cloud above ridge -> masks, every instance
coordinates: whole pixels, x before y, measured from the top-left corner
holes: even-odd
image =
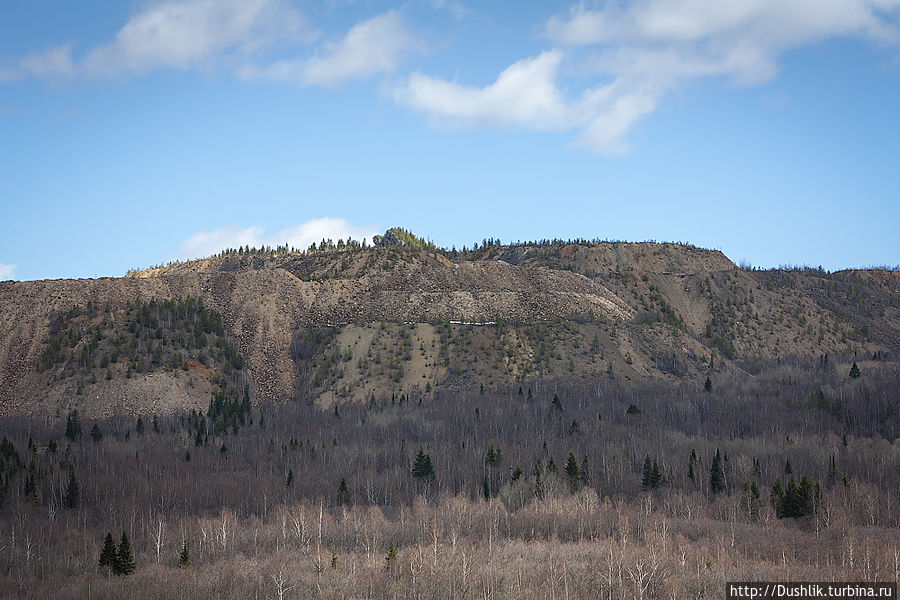
[[[262,225],[254,225],[246,228],[228,227],[194,233],[182,243],[177,253],[177,258],[184,260],[207,257],[214,255],[225,249],[246,246],[258,247],[267,246],[275,247],[286,244],[303,251],[313,243],[318,243],[325,239],[337,240],[350,238],[360,241],[365,238],[371,242],[372,237],[379,232],[379,228],[372,225],[356,226],[344,219],[325,217],[311,220],[270,233]]]
[[[600,8],[588,9],[579,3],[566,14],[548,19],[543,36],[553,45],[552,49],[517,61],[502,71],[494,82],[482,87],[467,86],[415,72],[393,92],[395,100],[427,115],[434,122],[465,126],[493,126],[545,131],[575,131],[577,144],[608,155],[628,150],[628,135],[640,119],[652,113],[666,94],[705,78],[719,77],[733,85],[750,86],[768,82],[777,76],[782,55],[791,49],[836,37],[850,37],[896,48],[900,39],[900,0],[669,0],[638,0],[625,4],[607,3]],[[566,60],[568,73],[587,83],[578,93],[567,93],[560,66]]]

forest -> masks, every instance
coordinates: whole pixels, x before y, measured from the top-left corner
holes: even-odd
[[[604,373],[590,380],[535,379],[500,388],[464,384],[425,395],[417,388],[324,408],[301,396],[281,405],[255,405],[211,397],[208,411],[89,420],[73,412],[59,419],[19,416],[2,418],[0,449],[0,589],[10,598],[719,598],[727,581],[778,580],[897,581],[900,568],[900,417],[896,367],[873,356],[822,356],[816,359],[784,359],[760,365],[756,376],[714,365],[707,379],[678,385],[624,382]]]

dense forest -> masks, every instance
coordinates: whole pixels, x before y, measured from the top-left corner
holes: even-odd
[[[898,373],[894,364],[869,356],[822,356],[817,359],[785,359],[758,365],[756,376],[713,364],[705,378],[676,385],[628,383],[603,375],[590,380],[538,379],[507,387],[468,386],[423,393],[418,388],[371,396],[367,402],[322,408],[303,395],[280,405],[251,405],[211,395],[208,411],[87,421],[74,411],[59,420],[17,416],[1,420],[0,588],[6,597],[277,598],[645,598],[722,597],[726,580],[897,580],[900,569],[900,473]],[[47,362],[65,373],[69,363],[55,357]]]

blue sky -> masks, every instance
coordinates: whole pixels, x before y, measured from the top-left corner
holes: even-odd
[[[214,253],[225,246],[289,242],[301,248],[323,237],[368,237],[390,226],[404,226],[449,248],[492,237],[507,241],[563,237],[690,242],[757,265],[806,264],[834,269],[900,262],[900,0],[650,0],[591,3],[424,1],[407,3],[273,0],[9,1],[0,7],[0,279],[118,276],[130,268]]]

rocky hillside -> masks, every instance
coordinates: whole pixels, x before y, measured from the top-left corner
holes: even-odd
[[[223,318],[223,336],[246,361],[246,376],[254,401],[279,401],[302,396],[322,403],[370,400],[372,396],[424,396],[459,386],[475,389],[535,378],[612,377],[624,381],[693,381],[722,371],[749,377],[766,362],[799,354],[876,364],[894,359],[900,349],[900,273],[887,271],[822,272],[817,270],[751,271],[739,269],[721,253],[677,244],[584,243],[484,244],[476,250],[443,251],[402,230],[390,230],[375,248],[341,244],[302,253],[241,250],[206,259],[133,273],[124,278],[0,283],[0,410],[8,414],[30,409],[57,415],[76,405],[88,412],[171,410],[205,406],[213,390],[207,385],[187,385],[177,369],[135,373],[132,363],[148,357],[124,355],[118,369],[86,379],[82,393],[73,393],[72,380],[54,379],[41,369],[41,361],[54,342],[54,326],[65,313],[99,307],[115,316],[131,303],[196,298]]]

